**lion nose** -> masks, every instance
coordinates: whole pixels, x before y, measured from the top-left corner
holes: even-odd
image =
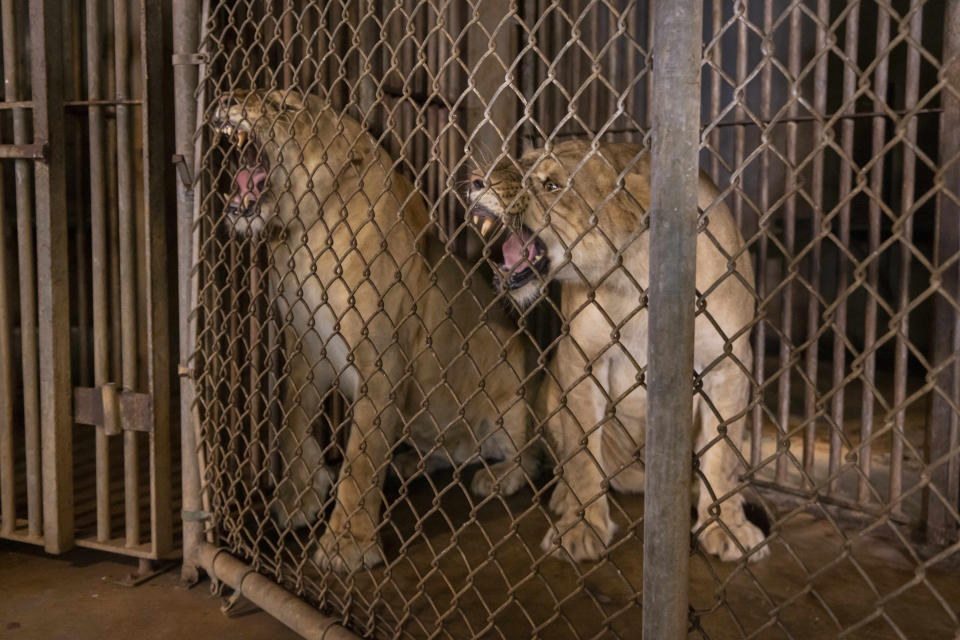
[[[470,175],[471,183],[471,187],[475,190],[480,190],[485,187],[485,183],[483,179],[483,175],[475,172]]]

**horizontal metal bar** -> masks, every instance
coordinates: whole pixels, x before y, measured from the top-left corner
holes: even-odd
[[[93,106],[139,106],[143,104],[142,100],[136,99],[97,99],[95,100],[85,100],[65,101],[64,106],[69,109],[86,108]]]
[[[114,106],[123,105],[138,106],[142,105],[142,100],[136,99],[127,99],[123,100],[111,99],[98,99],[94,100],[81,100],[65,101],[63,104],[66,109],[85,109],[94,106]],[[23,109],[33,109],[33,101],[10,101],[8,102],[0,102],[0,111],[6,110]]]
[[[889,112],[864,112],[844,114],[829,114],[820,118],[813,116],[800,116],[778,119],[774,121],[737,120],[717,123],[714,127],[718,128],[738,126],[755,126],[764,127],[782,125],[792,123],[814,122],[819,121],[823,122],[833,119],[839,121],[878,118],[907,117],[931,115],[938,115],[943,112],[941,108],[930,108],[910,112],[905,110]],[[646,133],[638,128],[612,128],[603,130],[603,135]],[[580,137],[584,134],[581,130],[570,132],[560,132],[553,135],[553,139],[575,137]],[[541,135],[525,133],[526,138],[539,139]],[[703,122],[700,129],[704,129],[709,125]]]
[[[45,143],[35,143],[31,144],[0,144],[0,159],[36,159],[43,160],[47,157],[48,145]]]
[[[919,526],[918,520],[893,511],[886,511],[881,508],[872,507],[838,496],[821,493],[813,495],[808,491],[769,481],[754,478],[750,482],[753,487],[789,496],[802,502],[811,501],[811,507],[822,504],[843,509],[860,516],[876,519],[885,518],[896,523],[913,527]],[[790,504],[795,504],[791,499]]]

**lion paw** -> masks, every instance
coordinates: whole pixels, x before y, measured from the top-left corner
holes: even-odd
[[[383,562],[383,556],[378,542],[374,539],[358,539],[348,534],[337,534],[328,530],[321,537],[318,542],[318,548],[313,557],[314,561],[322,571],[331,570],[342,573],[354,571],[362,567],[370,568]]]
[[[727,527],[746,552],[742,551],[730,536],[723,526],[717,523],[710,524],[705,531],[700,534],[700,543],[707,553],[718,556],[723,562],[734,562],[739,561],[748,553],[748,562],[755,562],[765,558],[770,554],[770,548],[768,544],[757,548],[765,539],[763,532],[757,527],[745,519],[737,524],[726,523]]]
[[[524,483],[524,475],[520,466],[512,461],[503,461],[492,465],[478,469],[471,482],[471,489],[475,495],[486,497],[497,491],[500,495],[507,496],[511,495],[520,489]]]
[[[319,473],[311,490],[307,490],[301,496],[289,480],[283,483],[277,491],[277,498],[270,506],[270,511],[274,520],[281,529],[295,529],[308,527],[318,520],[323,509],[323,502],[332,483],[324,470],[322,477]]]
[[[576,562],[597,560],[612,540],[616,529],[615,523],[609,520],[602,523],[589,523],[582,520],[561,520],[556,526],[549,529],[541,543],[541,547],[546,553],[560,555],[563,551],[571,559]]]

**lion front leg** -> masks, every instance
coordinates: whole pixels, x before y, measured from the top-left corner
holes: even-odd
[[[597,560],[613,538],[617,527],[610,517],[603,457],[603,426],[602,395],[590,382],[582,382],[568,394],[567,408],[551,419],[548,429],[559,428],[560,433],[555,433],[553,440],[560,444],[558,455],[561,468],[550,507],[561,516],[559,522],[547,532],[541,543],[542,549],[549,553],[558,553],[561,549],[574,561]]]
[[[277,433],[277,444],[280,455],[280,470],[275,499],[270,504],[271,513],[281,528],[309,526],[318,519],[333,479],[332,471],[324,464],[322,447],[314,432],[314,425],[320,421],[324,399],[330,388],[330,368],[320,359],[316,338],[308,338],[298,341],[294,331],[288,328],[284,334],[288,357],[283,383],[282,420]]]
[[[503,426],[492,433],[482,447],[484,457],[502,458],[502,461],[478,469],[471,482],[471,489],[477,496],[486,496],[496,493],[506,496],[514,494],[534,477],[537,471],[537,463],[536,454],[529,445],[528,411],[526,403],[517,400],[515,388],[509,391],[504,389],[502,396],[504,406],[513,401],[513,406],[503,415]]]
[[[391,447],[395,440],[400,417],[394,404],[389,397],[393,384],[381,368],[365,379],[358,381],[353,408],[353,423],[336,487],[336,501],[325,531],[319,541],[314,560],[321,568],[344,572],[374,566],[384,561],[377,533],[382,496],[382,485]]]
[[[741,464],[738,450],[742,443],[745,414],[749,400],[749,379],[734,363],[728,361],[708,373],[704,380],[704,391],[711,401],[698,400],[701,423],[701,431],[697,440],[696,450],[700,451],[719,434],[719,423],[717,416],[727,421],[726,438],[717,440],[701,455],[700,466],[702,473],[698,503],[698,519],[693,531],[700,531],[699,538],[704,549],[724,561],[737,561],[749,554],[749,561],[757,561],[770,554],[769,545],[760,546],[764,540],[764,533],[746,518],[743,507],[744,501],[742,494],[736,491]],[[710,512],[719,508],[719,516],[714,519]],[[710,488],[704,485],[704,477]],[[740,416],[735,420],[729,421],[735,416]]]

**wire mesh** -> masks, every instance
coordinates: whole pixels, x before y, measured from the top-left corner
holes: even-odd
[[[641,619],[643,444],[646,361],[648,159],[653,3],[624,0],[430,2],[212,1],[204,21],[198,212],[196,377],[201,469],[212,539],[361,634],[377,637],[629,637]],[[703,637],[952,637],[957,631],[960,442],[956,380],[956,184],[959,27],[957,2],[714,1],[705,4],[702,94],[701,180],[694,384],[698,419],[694,471],[699,487],[691,520],[691,631]]]

